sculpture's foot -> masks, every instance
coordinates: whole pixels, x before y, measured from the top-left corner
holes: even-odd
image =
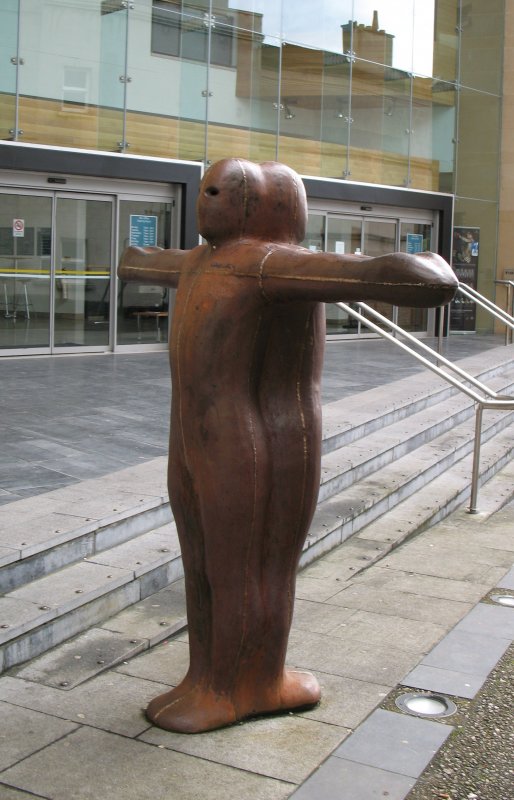
[[[239,686],[235,693],[237,700],[223,694],[218,694],[202,685],[190,686],[186,682],[168,692],[153,699],[146,710],[146,716],[154,724],[166,730],[182,733],[195,733],[204,732],[227,726],[246,718],[263,714],[278,713],[311,707],[317,704],[320,698],[320,688],[316,679],[311,673],[293,669],[285,669],[281,681],[270,686],[263,684],[253,685],[246,690],[244,686]]]
[[[153,699],[146,710],[146,716],[152,723],[165,730],[183,733],[199,733],[227,726],[237,721],[236,713],[233,705],[227,697],[218,694],[201,686],[186,689],[181,685],[172,690]]]

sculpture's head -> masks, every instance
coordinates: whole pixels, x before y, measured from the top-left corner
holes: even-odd
[[[197,207],[198,227],[201,234],[210,244],[217,245],[225,241],[249,237],[269,241],[298,244],[304,238],[307,219],[307,202],[303,182],[295,172],[286,166],[276,162],[266,162],[259,164],[234,158],[217,162],[207,170],[201,183]]]

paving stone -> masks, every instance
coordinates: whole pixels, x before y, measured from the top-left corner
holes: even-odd
[[[332,725],[337,725],[351,729],[356,728],[384,699],[390,691],[390,686],[342,677],[321,672],[317,672],[317,677],[321,687],[321,701],[315,708],[300,712],[302,716]]]
[[[71,732],[76,729],[77,725],[57,718],[53,716],[37,712],[4,702],[0,702],[0,716],[1,720],[0,739],[0,770],[5,769]],[[1,786],[0,788],[0,797],[3,797]]]
[[[392,641],[398,650],[412,652],[418,654],[426,652],[446,634],[446,628],[427,621],[421,626],[417,620],[408,619],[398,616],[385,615],[364,611],[356,611],[349,619],[330,631],[330,636],[345,639],[351,646],[355,642],[372,643],[381,646],[388,646]]]
[[[404,677],[401,683],[409,687],[442,693],[470,699],[474,697],[483,685],[486,676],[479,676],[423,665],[417,667]]]
[[[298,667],[385,685],[394,686],[406,672],[413,668],[419,659],[419,655],[400,650],[397,646],[383,646],[370,642],[351,641],[332,637],[323,636],[305,631],[293,631],[291,633],[287,659],[288,663]]]
[[[343,728],[327,725],[293,714],[287,714],[282,716],[251,720],[201,736],[185,736],[151,728],[138,737],[144,741],[205,759],[292,783],[298,783],[305,779],[318,765],[321,754],[329,753],[350,733]]]
[[[407,592],[396,591],[389,585],[383,589],[375,587],[371,590],[366,584],[354,584],[333,597],[327,602],[350,608],[360,609],[371,612],[377,612],[381,615],[389,615],[405,619],[433,623],[450,627],[463,617],[470,607],[470,603],[455,602],[445,599]]]
[[[418,777],[453,730],[452,726],[445,725],[429,720],[398,713],[377,709],[346,741],[335,750],[333,755],[342,758],[411,777]]]
[[[0,699],[13,704],[89,726],[131,737],[135,737],[150,726],[143,713],[150,700],[155,696],[166,691],[169,687],[158,683],[112,672],[108,672],[99,676],[93,681],[82,684],[69,691],[57,689],[17,678],[6,676],[0,679]]]
[[[339,579],[335,578],[331,581],[321,578],[313,578],[304,573],[299,573],[296,584],[296,597],[300,599],[309,600],[315,602],[324,602],[341,591],[342,583],[344,579]]]
[[[243,797],[250,797],[254,800],[281,800],[289,795],[293,787],[289,784],[214,763],[112,734],[84,727],[6,771],[1,776],[4,783],[57,800],[98,800],[103,797],[112,800],[169,800],[174,797],[189,800],[212,796],[212,787],[225,800],[239,800]]]
[[[82,516],[69,513],[69,507],[66,513],[43,513],[37,518],[22,519],[18,518],[11,522],[0,518],[0,545],[18,549],[24,558],[49,547],[63,543],[80,534],[85,534],[93,530],[97,523],[86,513]]]
[[[319,634],[329,633],[351,618],[355,612],[354,609],[341,608],[323,603],[309,601],[298,598],[295,601],[293,621],[293,626],[299,630],[308,630]]]
[[[130,638],[146,638],[151,647],[182,628],[186,623],[186,611],[184,581],[180,580],[140,601],[106,621],[102,628],[126,634]]]
[[[421,663],[428,666],[479,676],[487,676],[506,650],[509,644],[508,640],[473,633],[466,631],[452,631],[427,655],[423,659]]]
[[[175,638],[172,642],[164,642],[130,661],[117,667],[115,671],[151,681],[155,681],[175,687],[184,677],[189,667],[189,647],[187,642],[179,641]]]
[[[104,594],[107,588],[111,591],[129,582],[133,574],[128,570],[94,564],[82,561],[69,567],[59,574],[59,580],[52,574],[12,591],[9,596],[53,608],[59,608],[61,614]]]
[[[372,586],[377,589],[382,588],[389,590],[391,594],[397,592],[417,595],[423,598],[432,598],[467,603],[475,603],[483,597],[489,590],[489,584],[472,582],[419,574],[386,568],[380,562],[370,570],[358,575],[352,582],[352,586]]]
[[[109,549],[95,554],[86,559],[87,562],[131,570],[137,578],[150,568],[154,569],[159,566],[169,562],[170,558],[179,556],[180,550],[177,539],[176,532],[172,532],[171,525],[156,529]]]
[[[1,800],[34,800],[34,798],[41,798],[43,800],[47,800],[47,798],[42,798],[43,795],[31,793],[29,794],[20,790],[8,787],[7,785],[2,782],[0,777],[0,796]]]
[[[69,690],[100,673],[114,666],[124,660],[128,660],[147,647],[147,641],[139,639],[129,640],[126,635],[96,628],[91,628],[80,635],[35,659],[15,673],[18,678],[46,685]]]
[[[432,543],[425,545],[414,542],[407,548],[400,548],[387,556],[384,565],[392,568],[426,575],[430,575],[457,580],[474,581],[487,584],[491,566],[496,566],[483,562],[480,558],[481,554],[475,547],[469,550],[455,547],[445,547],[441,544],[436,545]],[[511,554],[491,550],[490,554],[495,552],[500,562],[496,567],[501,567],[503,562],[507,568],[512,559]],[[432,546],[432,551],[427,549]]]
[[[57,612],[56,609],[47,608],[46,610],[42,610],[33,602],[15,597],[9,596],[0,597],[0,644],[7,641],[15,636],[20,636],[25,632],[32,629],[35,624],[42,624],[54,618]]]
[[[514,566],[503,576],[497,584],[499,588],[511,589],[514,590]]]
[[[474,633],[481,633],[488,636],[495,636],[499,638],[510,639],[514,639],[514,614],[512,608],[480,603],[467,614],[458,624],[455,628],[456,631],[468,631]]]
[[[346,798],[353,800],[372,800],[372,798],[387,798],[387,800],[403,800],[414,785],[415,781],[407,777],[331,756],[304,784],[290,796],[296,800],[342,800]]]

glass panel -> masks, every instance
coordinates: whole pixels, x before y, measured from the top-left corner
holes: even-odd
[[[4,0],[0,9],[0,62],[1,66],[0,71],[0,139],[10,139],[14,137],[13,130],[15,126],[16,73],[17,65],[12,63],[12,59],[17,59],[18,13],[18,0]]]
[[[503,0],[473,0],[473,2],[463,4],[461,15],[461,48],[460,79],[461,85],[498,94],[501,90],[501,84],[503,53],[503,38],[505,9]]]
[[[427,223],[401,222],[400,227],[400,251],[411,253],[423,252],[431,250],[432,226]],[[422,332],[427,330],[428,324],[428,313],[427,309],[419,308],[410,308],[400,307],[398,310],[398,323],[401,327],[410,332]]]
[[[363,245],[362,250],[365,255],[374,257],[393,252],[397,249],[396,240],[397,222],[391,221],[366,219],[364,223],[364,228]],[[391,304],[382,302],[369,302],[367,304],[389,319],[393,318],[393,308]]]
[[[459,139],[457,169],[456,194],[460,196],[491,200],[496,200],[498,193],[498,179],[500,136],[500,101],[497,97],[462,88],[459,100]]]
[[[117,344],[168,342],[169,292],[168,288],[118,281],[117,300],[118,305],[117,324]],[[120,255],[129,244],[156,246],[166,248],[170,247],[172,204],[158,201],[123,200],[120,205],[119,250]]]
[[[120,79],[124,74],[125,42],[127,11],[119,0],[83,0],[79,3],[49,0],[21,0],[20,56],[25,60],[20,70],[20,99],[19,124],[25,141],[64,146],[114,150],[122,138],[123,120],[124,84]]]
[[[28,196],[12,194],[0,194],[0,348],[48,347],[50,342],[49,325],[50,296],[51,228],[52,201],[50,197]]]
[[[361,240],[362,234],[362,221],[344,217],[329,216],[327,222],[327,252],[339,253],[339,254],[360,252],[362,244]],[[328,304],[326,308],[326,316],[327,334],[359,334],[358,322],[334,304]]]
[[[322,51],[285,43],[282,48],[281,85],[281,102],[279,108],[279,149],[278,158],[302,174],[320,175],[321,154],[320,146],[321,134],[320,102],[323,92],[324,64],[324,55]]]
[[[317,113],[321,114],[321,176],[339,178],[347,175],[348,169],[348,149],[350,130],[350,95],[351,63],[347,57],[333,52],[323,52],[323,72],[321,106]]]
[[[276,38],[280,37],[282,28],[282,7],[283,3],[279,0],[229,0],[228,6],[232,9],[243,12],[247,23],[240,25],[248,30],[258,31],[265,35],[265,42],[269,36]]]
[[[413,0],[397,0],[393,3],[389,0],[354,0],[353,21],[353,32],[350,25],[343,26],[343,34],[345,38],[345,51],[351,49],[346,43],[351,38],[353,51],[358,58],[375,62],[409,72],[412,70],[412,46],[414,13]]]
[[[57,202],[55,286],[54,341],[55,347],[96,346],[107,346],[109,342],[111,252],[112,202],[106,201],[64,198],[58,197]]]
[[[434,3],[427,0],[415,0],[414,55],[414,72],[423,75],[428,75],[442,81],[457,81],[457,63],[459,40],[458,30],[459,18],[459,0],[438,0]],[[428,48],[430,40],[427,34],[429,30],[433,30],[432,51],[432,68],[430,71],[430,52]]]
[[[406,185],[408,178],[408,163],[411,97],[411,76],[403,72],[356,59],[353,65],[352,78],[352,118],[349,160],[351,180],[398,186]]]
[[[277,131],[279,92],[280,49],[278,40],[267,37],[264,42],[261,33],[249,31],[247,27],[251,22],[238,12],[237,19],[240,27],[230,30],[237,66],[234,71],[211,64],[209,82],[212,95],[209,100],[208,157],[213,162],[232,153],[257,161],[275,160],[277,156]],[[227,37],[230,29],[226,29]]]
[[[437,81],[429,78],[413,77],[413,97],[412,128],[410,158],[410,187],[418,189],[452,192],[454,183],[455,126],[456,120],[456,93],[454,84]]]
[[[309,212],[305,238],[301,245],[314,252],[323,252],[325,249],[325,237],[326,217],[324,214],[313,212]]]
[[[328,50],[341,53],[343,48],[343,41],[342,28],[352,17],[352,0],[340,0],[336,3],[326,0],[320,0],[314,4],[311,0],[296,0],[296,2],[283,2],[282,21],[282,34],[285,40],[321,50]]]

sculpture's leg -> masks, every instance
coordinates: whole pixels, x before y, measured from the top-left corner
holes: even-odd
[[[199,732],[219,727],[256,714],[287,710],[315,704],[319,698],[319,685],[309,672],[285,669],[287,643],[293,610],[296,569],[316,501],[319,482],[320,415],[317,392],[312,390],[312,353],[301,346],[307,316],[301,314],[301,324],[291,340],[291,353],[277,345],[269,348],[273,355],[262,390],[267,399],[258,403],[251,396],[235,398],[227,386],[227,405],[216,403],[212,427],[203,419],[203,441],[188,452],[186,469],[180,442],[173,442],[174,461],[170,464],[170,492],[181,540],[186,578],[191,667],[184,681],[175,689],[154,699],[147,710],[148,718],[162,728],[184,732]],[[196,433],[191,427],[191,441]]]

